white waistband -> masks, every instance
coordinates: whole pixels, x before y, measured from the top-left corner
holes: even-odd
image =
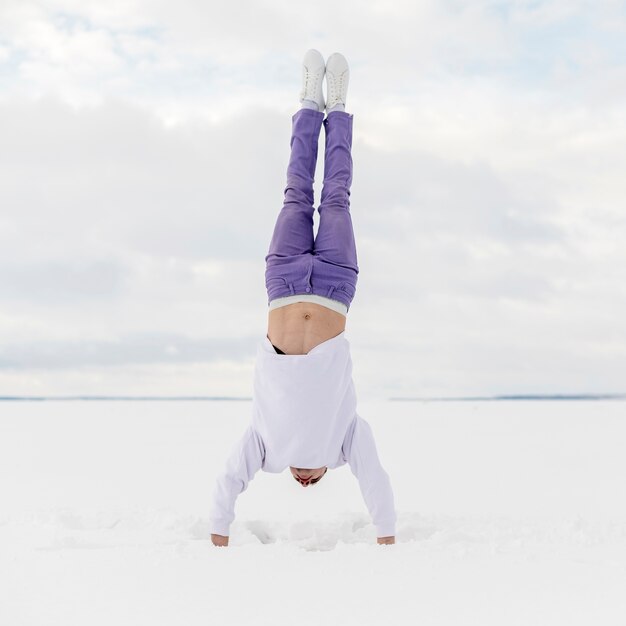
[[[316,303],[331,309],[347,317],[348,308],[345,304],[336,300],[315,294],[299,294],[274,299],[269,304],[269,310],[271,310],[297,302],[311,302]]]

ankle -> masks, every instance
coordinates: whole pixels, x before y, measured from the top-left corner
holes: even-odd
[[[336,111],[340,111],[345,112],[345,105],[342,103],[338,103],[329,109],[327,109],[327,114]]]
[[[312,109],[316,111],[319,111],[319,106],[316,102],[311,100],[304,99],[301,101],[302,105],[301,108],[307,108]]]

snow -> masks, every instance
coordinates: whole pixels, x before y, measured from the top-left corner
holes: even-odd
[[[238,501],[229,548],[212,547],[207,529],[208,504],[214,476],[249,421],[251,402],[0,402],[0,623],[15,626],[210,624],[417,624],[486,625],[625,624],[626,618],[626,458],[624,454],[626,404],[619,402],[400,402],[360,401],[358,413],[372,425],[381,459],[393,482],[399,519],[395,546],[379,546],[356,482],[347,465],[331,472],[313,488],[303,489],[288,475],[258,474]]]

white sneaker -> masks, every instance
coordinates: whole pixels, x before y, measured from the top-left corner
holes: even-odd
[[[305,54],[302,67],[302,89],[300,95],[300,102],[306,99],[317,103],[319,111],[323,111],[325,107],[323,91],[323,80],[325,72],[325,63],[323,57],[320,52],[315,49],[309,49]]]
[[[349,81],[349,68],[346,58],[340,53],[335,52],[329,57],[326,64],[327,99],[326,108],[328,110],[339,104],[343,104],[345,106]]]

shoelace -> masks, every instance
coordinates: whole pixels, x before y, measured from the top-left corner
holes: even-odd
[[[330,94],[329,101],[337,103],[337,102],[341,102],[338,97],[338,94],[341,94],[343,91],[343,87],[345,71],[337,78],[334,74],[331,81],[329,81],[329,88]]]
[[[305,83],[303,91],[303,96],[309,92],[309,82],[312,75],[316,81],[313,83],[313,94],[316,94],[318,81],[320,76],[320,71],[315,74],[311,74],[308,68],[305,67]]]

